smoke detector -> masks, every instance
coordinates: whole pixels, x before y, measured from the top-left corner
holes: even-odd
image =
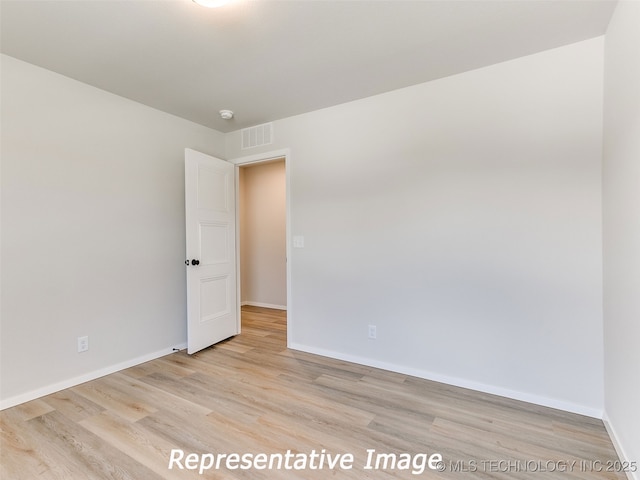
[[[220,110],[219,113],[222,119],[227,120],[229,120],[233,118],[234,114],[234,112],[230,110]]]

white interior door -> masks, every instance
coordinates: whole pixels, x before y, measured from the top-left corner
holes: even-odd
[[[190,149],[185,149],[185,158],[186,247],[188,339],[188,353],[191,354],[239,333],[237,306],[235,219],[235,165]]]

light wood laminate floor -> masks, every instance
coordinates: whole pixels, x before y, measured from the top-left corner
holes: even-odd
[[[286,313],[274,310],[244,307],[242,334],[192,356],[180,352],[5,410],[1,412],[1,479],[132,479],[136,480],[216,478],[225,479],[391,479],[395,478],[464,479],[622,479],[615,451],[601,421],[586,417],[411,377],[286,349]],[[200,473],[182,458],[184,469],[168,468],[173,450],[214,457],[229,454],[247,455],[247,468],[227,469],[224,462]],[[262,469],[259,455],[285,454],[298,455],[281,466]],[[435,454],[442,454],[444,471],[423,469],[423,460]],[[328,468],[326,461],[342,454],[345,468]],[[368,450],[374,450],[372,468],[366,469]],[[321,454],[325,450],[323,469],[319,468],[320,458],[312,459],[312,453]]]

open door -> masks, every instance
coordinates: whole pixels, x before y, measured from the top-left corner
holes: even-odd
[[[235,165],[190,149],[185,149],[185,184],[187,279],[188,354],[191,354],[239,333],[236,292],[237,288],[236,280],[235,199]]]

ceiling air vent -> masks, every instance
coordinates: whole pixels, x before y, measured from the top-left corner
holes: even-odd
[[[247,149],[270,144],[273,143],[273,123],[271,122],[240,130],[241,131],[242,141],[241,149]]]

